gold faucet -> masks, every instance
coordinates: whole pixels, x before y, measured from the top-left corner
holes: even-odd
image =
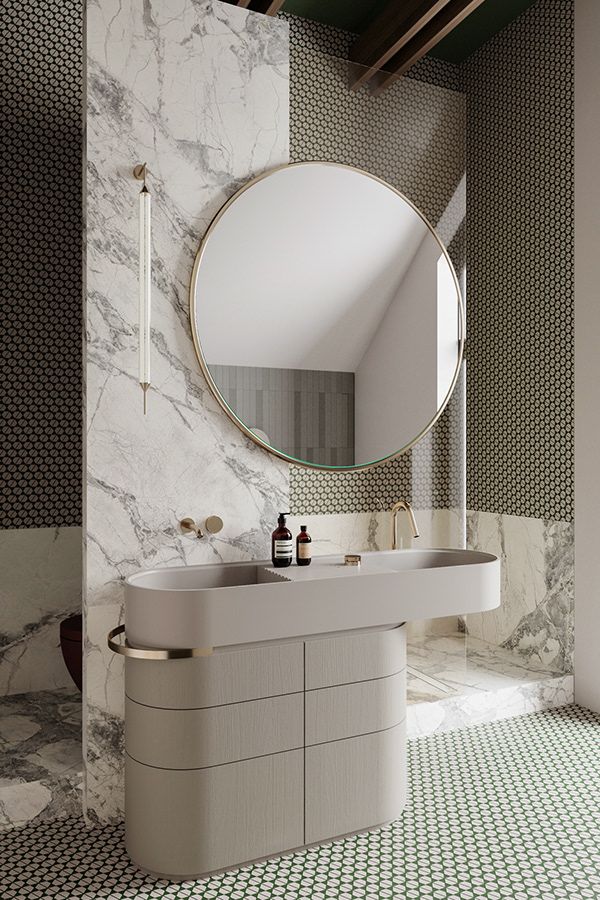
[[[399,500],[393,505],[391,510],[392,518],[392,549],[394,550],[398,549],[397,530],[397,520],[398,512],[401,510],[406,511],[412,531],[413,538],[419,538],[419,532],[418,528],[412,507],[407,501]]]

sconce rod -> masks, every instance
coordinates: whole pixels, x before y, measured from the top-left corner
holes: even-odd
[[[146,184],[147,163],[135,165],[133,172],[134,177],[143,183],[139,196],[139,381],[143,391],[143,400],[144,416],[147,412],[147,393],[151,383],[150,374],[150,354],[151,342],[150,327],[151,305],[151,196]]]

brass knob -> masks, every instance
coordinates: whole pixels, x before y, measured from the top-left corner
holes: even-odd
[[[220,517],[215,515],[216,516],[210,516],[206,519],[205,523],[205,527],[206,531],[210,534],[215,534],[221,531],[224,525],[223,521]]]

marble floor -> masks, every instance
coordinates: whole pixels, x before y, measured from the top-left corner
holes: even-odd
[[[417,737],[532,712],[559,707],[573,702],[573,676],[538,665],[514,652],[459,632],[410,639],[408,644],[407,697],[409,705],[407,722],[409,737]]]
[[[56,690],[0,697],[0,831],[28,823],[79,815],[81,810],[82,762],[81,733],[81,693],[69,690]]]

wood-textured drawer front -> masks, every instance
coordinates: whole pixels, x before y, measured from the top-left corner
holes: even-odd
[[[126,659],[125,675],[126,695],[135,701],[151,706],[173,709],[203,708],[303,691],[303,664],[304,648],[302,642],[272,644],[236,650],[219,650],[209,657],[166,661]]]
[[[406,648],[405,625],[391,629],[307,640],[305,646],[305,680],[307,690],[385,677],[401,671],[406,667]]]
[[[188,769],[209,767],[303,747],[304,731],[304,694],[294,694],[210,708],[191,710],[173,710],[147,707],[126,698],[126,751],[134,759],[144,764],[164,768]]]
[[[134,863],[154,873],[174,877],[192,877],[300,846],[303,842],[303,750],[299,750],[208,769],[186,771],[178,770],[170,771],[142,765],[126,757],[126,784],[125,797],[127,849]]]
[[[307,748],[305,752],[305,785],[306,799],[305,842],[312,843],[376,826],[395,819],[402,813],[406,798],[406,752],[405,723],[392,729],[377,733]]]
[[[406,713],[406,677],[404,671],[385,678],[313,690],[306,693],[305,703],[306,713],[306,744],[309,745],[332,741],[391,728],[404,720]]]

